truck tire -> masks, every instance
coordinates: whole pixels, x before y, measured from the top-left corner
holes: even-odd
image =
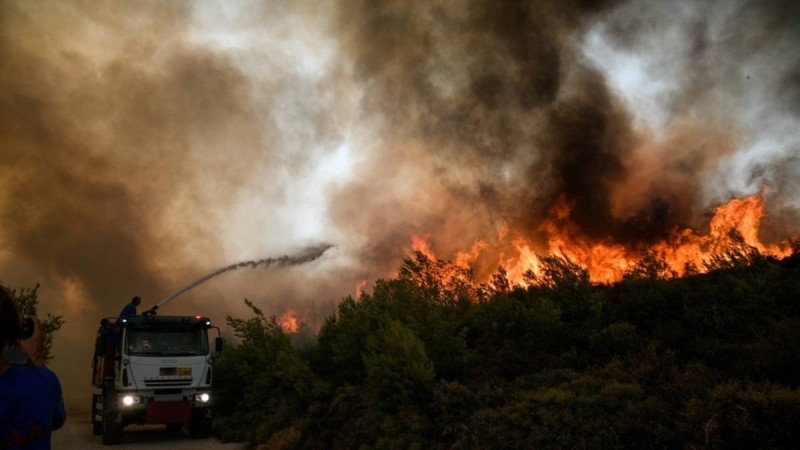
[[[179,432],[183,429],[183,424],[179,423],[171,423],[166,425],[166,430],[169,432]]]
[[[92,425],[93,435],[97,436],[103,434],[103,422],[101,412],[98,407],[98,403],[102,400],[102,396],[98,395],[92,395],[92,405],[91,410],[92,414],[91,421]],[[100,418],[97,417],[100,416]]]
[[[119,420],[118,413],[115,403],[116,397],[113,392],[104,394],[103,409],[103,418],[102,441],[103,445],[113,445],[121,442],[123,425]]]
[[[192,419],[188,426],[189,434],[191,438],[200,439],[206,438],[210,436],[212,422],[211,411],[208,409],[193,410]]]

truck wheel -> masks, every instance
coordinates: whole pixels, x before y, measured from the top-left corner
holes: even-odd
[[[190,438],[200,439],[209,437],[211,430],[212,422],[210,409],[204,409],[202,410],[198,410],[193,412],[191,421],[188,426]]]
[[[114,403],[116,396],[112,394],[108,394],[104,396],[103,409],[103,418],[102,441],[104,445],[113,445],[121,442],[123,425],[119,420],[117,409]]]
[[[182,430],[183,426],[183,424],[179,423],[171,423],[166,425],[166,430],[169,432],[178,432]]]
[[[101,412],[99,408],[98,409],[98,404],[101,400],[102,396],[97,395],[93,395],[92,398],[92,409],[91,407],[92,415],[91,419],[93,434],[95,436],[103,434],[103,422]]]

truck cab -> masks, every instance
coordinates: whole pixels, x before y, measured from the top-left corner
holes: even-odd
[[[168,430],[179,431],[187,424],[190,437],[203,438],[209,436],[212,420],[212,403],[213,359],[222,349],[219,327],[212,326],[210,318],[199,316],[172,316],[138,315],[115,320],[105,319],[98,330],[93,367],[93,384],[92,415],[93,433],[102,436],[103,444],[110,445],[121,442],[124,426],[132,424],[165,424]],[[209,330],[216,330],[213,348],[209,336]]]

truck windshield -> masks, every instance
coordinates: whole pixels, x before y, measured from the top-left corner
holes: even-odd
[[[207,333],[204,328],[174,330],[170,329],[129,329],[126,334],[125,347],[129,355],[177,356],[192,356],[208,354],[209,348]]]

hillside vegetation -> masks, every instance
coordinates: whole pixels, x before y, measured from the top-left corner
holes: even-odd
[[[469,271],[443,261],[433,261],[418,253],[405,259],[396,278],[376,282],[371,293],[341,300],[337,314],[327,319],[314,343],[298,350],[276,322],[247,301],[254,314],[250,319],[227,318],[240,342],[226,349],[215,367],[217,433],[224,440],[245,441],[252,448],[288,449],[737,448],[796,448],[800,443],[800,252],[778,261],[745,246],[737,246],[707,262],[707,273],[674,278],[663,262],[648,254],[618,284],[597,286],[590,283],[586,270],[561,257],[546,257],[541,275],[527,273],[528,287],[512,286],[501,269],[488,284],[475,284]]]

